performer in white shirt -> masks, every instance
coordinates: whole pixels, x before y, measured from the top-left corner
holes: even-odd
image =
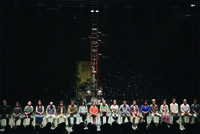
[[[174,98],[173,97],[172,102],[170,105],[170,110],[173,117],[173,123],[175,123],[180,117],[179,113],[178,112],[178,104],[176,103],[176,99]]]
[[[180,108],[182,113],[181,112],[182,123],[184,124],[185,123],[184,116],[189,116],[189,123],[191,123],[192,119],[192,114],[190,112],[190,107],[187,103],[187,100],[185,99],[184,98],[183,103]]]
[[[117,122],[119,116],[118,113],[119,108],[117,104],[116,105],[116,100],[113,101],[113,106],[112,104],[110,108],[111,110],[112,114],[112,118],[116,121],[114,122]]]

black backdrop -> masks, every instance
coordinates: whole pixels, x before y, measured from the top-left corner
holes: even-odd
[[[6,98],[11,105],[16,101],[20,101],[24,106],[28,100],[32,100],[35,106],[38,99],[42,99],[46,105],[51,100],[58,103],[60,100],[72,97],[76,94],[70,91],[75,90],[75,62],[78,60],[90,60],[90,43],[86,40],[79,39],[84,38],[90,35],[90,13],[91,7],[86,5],[73,5],[59,6],[52,4],[51,9],[46,5],[37,5],[23,2],[19,3],[9,2],[2,2],[2,22],[1,56],[1,99]],[[140,67],[146,66],[150,68],[154,66],[162,68],[175,68],[172,78],[176,77],[186,84],[187,90],[178,89],[175,93],[180,94],[186,98],[190,98],[191,103],[194,96],[199,97],[199,29],[199,15],[196,15],[199,8],[193,9],[189,5],[176,8],[172,6],[163,7],[150,5],[137,7],[130,4],[122,7],[118,6],[103,6],[99,7],[99,14],[100,30],[104,33],[110,35],[101,39],[109,42],[106,44],[102,44],[99,48],[102,54],[113,58],[120,57],[127,59],[127,57],[132,57],[133,63]],[[100,72],[102,76],[105,72]],[[100,65],[104,68],[107,67]],[[189,16],[185,15],[192,14]]]

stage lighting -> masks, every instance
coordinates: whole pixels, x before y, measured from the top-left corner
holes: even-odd
[[[191,7],[194,7],[195,5],[196,4],[191,4]]]
[[[91,12],[94,12],[94,10],[91,10]]]
[[[99,10],[94,11],[97,12],[99,12]]]

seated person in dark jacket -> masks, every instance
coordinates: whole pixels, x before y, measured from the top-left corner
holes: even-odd
[[[65,124],[66,122],[66,108],[67,107],[63,106],[63,101],[60,101],[60,106],[58,106],[57,111],[57,124],[59,124],[59,118],[63,117],[64,119]]]
[[[12,127],[15,122],[15,126],[16,128],[16,123],[19,118],[20,118],[22,111],[22,109],[19,102],[16,102],[16,105],[14,109],[13,110],[13,120]]]
[[[5,100],[3,100],[3,106],[0,107],[0,128],[1,126],[1,119],[6,119],[6,125],[9,125],[9,121],[10,115],[12,111],[11,112],[11,108],[8,104],[7,106],[7,101]]]

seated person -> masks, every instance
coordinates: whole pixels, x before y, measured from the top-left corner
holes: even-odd
[[[163,100],[163,104],[160,106],[160,110],[162,117],[162,122],[170,123],[169,110],[168,105],[166,105],[166,100]]]
[[[43,120],[43,118],[44,114],[43,116],[44,110],[44,106],[42,104],[41,100],[38,100],[38,105],[36,106],[36,110],[35,121],[37,125],[41,125],[39,126],[41,127]]]
[[[79,107],[79,111],[81,118],[82,116],[82,120],[87,126],[87,112],[88,110],[85,102],[83,101],[81,106]]]
[[[22,119],[22,124],[24,121],[24,119],[28,118],[26,119],[30,118],[29,126],[30,125],[32,125],[33,119],[32,115],[34,108],[33,110],[33,106],[31,106],[31,101],[28,101],[27,105],[28,104],[24,109],[25,118],[24,116]]]
[[[59,120],[62,116],[64,119],[65,124],[66,122],[66,108],[67,107],[63,106],[63,101],[60,101],[60,106],[58,106],[57,111],[57,124],[59,124]]]
[[[96,102],[92,102],[92,106],[90,106],[89,113],[90,111],[90,115],[89,118],[93,117],[93,124],[97,125],[96,121],[96,117],[98,117],[97,112],[98,114],[98,107],[96,106]]]
[[[142,117],[139,113],[139,109],[137,105],[136,106],[136,102],[134,99],[133,103],[134,104],[130,106],[130,111],[132,115],[133,119],[132,123],[134,126],[136,116],[140,118],[139,122],[138,122],[139,124],[142,120]]]
[[[18,119],[19,119],[22,112],[22,109],[19,103],[20,102],[16,102],[16,106],[13,110],[13,121],[12,126],[15,122],[15,126],[16,128],[16,123]]]
[[[154,116],[160,117],[159,118],[159,124],[161,121],[161,116],[158,112],[158,106],[154,103],[157,103],[155,101],[157,100],[153,99],[152,100],[152,104],[150,105],[151,117],[151,121],[153,121]]]
[[[122,122],[124,123],[126,116],[128,120],[129,123],[130,121],[130,110],[129,105],[126,104],[126,101],[123,101],[123,103],[120,107],[119,109],[121,117],[123,117]]]
[[[48,119],[52,117],[53,119],[52,126],[55,127],[56,111],[56,108],[53,104],[53,102],[49,102],[51,103],[47,106],[46,111],[46,122],[48,122]]]
[[[178,104],[176,103],[176,99],[174,98],[173,97],[172,102],[170,105],[170,110],[173,117],[173,123],[175,123],[180,117],[179,113],[178,112]]]
[[[71,123],[70,118],[73,117],[74,119],[74,126],[76,123],[76,119],[77,107],[74,103],[74,101],[71,101],[71,105],[68,106],[68,126],[71,126]]]
[[[106,123],[108,123],[109,116],[108,113],[108,104],[107,106],[105,99],[104,101],[103,99],[102,104],[100,107],[100,112],[101,124],[103,124],[103,118],[105,115],[106,119]]]
[[[143,117],[143,121],[144,119],[147,124],[147,117],[149,113],[150,109],[149,105],[147,104],[147,100],[145,100],[144,103],[141,108],[142,115]]]
[[[192,114],[190,114],[190,107],[187,103],[187,100],[185,99],[184,98],[183,103],[180,107],[182,114],[181,112],[182,124],[184,124],[185,123],[184,116],[189,116],[189,123],[191,123],[192,119]]]
[[[0,107],[0,129],[1,127],[1,119],[6,119],[6,125],[9,125],[9,120],[11,112],[11,108],[8,104],[7,106],[7,101],[5,100],[3,100],[3,106]]]
[[[193,117],[195,118],[195,122],[197,122],[199,120],[200,116],[200,106],[197,102],[197,101],[196,97],[194,100],[194,104],[192,104],[191,108],[193,112]]]
[[[118,111],[119,107],[118,106],[116,103],[116,100],[113,101],[113,105],[111,105],[110,110],[111,108],[112,116],[112,117],[115,121],[117,124],[118,116],[119,118]]]

